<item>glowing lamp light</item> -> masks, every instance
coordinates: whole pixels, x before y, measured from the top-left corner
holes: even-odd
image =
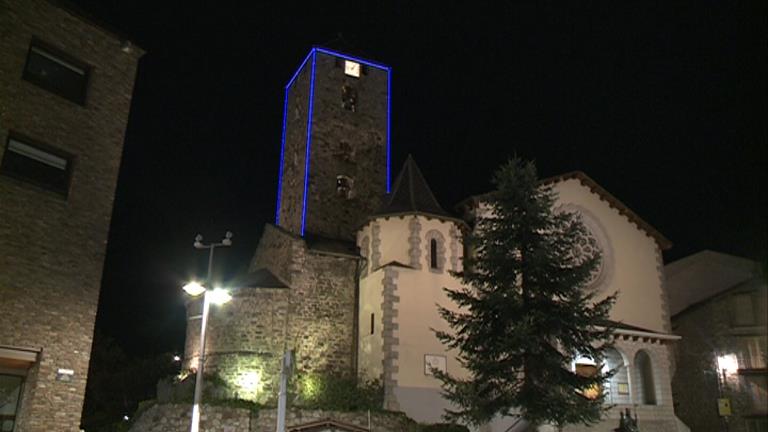
[[[220,288],[216,288],[208,293],[209,301],[214,304],[220,305],[229,302],[232,298],[231,294],[227,290]]]
[[[238,380],[238,384],[243,390],[254,393],[259,392],[262,386],[261,373],[258,371],[250,371],[243,374]]]
[[[200,295],[205,292],[206,289],[200,284],[198,282],[192,281],[183,286],[183,290],[188,294],[194,297]]]
[[[719,370],[726,374],[733,374],[737,372],[739,367],[737,358],[735,354],[726,354],[717,357],[717,364]]]

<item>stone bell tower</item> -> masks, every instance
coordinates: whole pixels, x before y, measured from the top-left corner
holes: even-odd
[[[317,47],[312,49],[285,88],[283,131],[276,217],[276,225],[290,232],[304,236],[305,232],[323,237],[352,240],[357,227],[378,208],[384,194],[389,192],[390,177],[390,67],[327,49]]]
[[[267,224],[253,256],[248,272],[231,283],[233,300],[224,307],[211,309],[207,333],[205,371],[218,375],[237,398],[267,402],[276,397],[282,355],[287,349],[295,352],[295,374],[305,376],[327,373],[355,374],[357,362],[358,293],[362,258],[355,242],[356,229],[378,209],[389,183],[390,68],[386,66],[323,48],[313,48],[285,87],[284,116],[276,224]],[[199,356],[199,302],[190,302],[188,308],[187,344],[185,350],[185,368],[192,368]]]

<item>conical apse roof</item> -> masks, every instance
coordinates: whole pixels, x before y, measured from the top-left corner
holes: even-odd
[[[392,191],[389,195],[385,197],[385,203],[373,216],[410,213],[421,213],[454,219],[455,217],[446,212],[439,204],[418,167],[410,154],[406,160],[404,165],[394,183]]]

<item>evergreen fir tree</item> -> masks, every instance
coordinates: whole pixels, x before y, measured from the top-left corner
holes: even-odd
[[[590,424],[599,420],[604,408],[604,393],[590,399],[584,394],[603,384],[611,374],[599,372],[593,376],[580,376],[573,371],[572,365],[577,356],[586,356],[601,364],[603,351],[609,346],[613,329],[606,320],[616,294],[596,302],[595,293],[585,287],[601,256],[579,256],[575,251],[580,243],[588,240],[588,234],[578,214],[554,211],[556,193],[538,181],[534,164],[515,159],[500,167],[493,180],[496,191],[483,200],[489,207],[488,216],[479,218],[475,230],[467,239],[470,252],[464,258],[464,272],[458,274],[466,288],[454,290],[446,289],[449,296],[460,308],[457,313],[441,306],[440,312],[451,328],[451,332],[435,332],[443,342],[458,352],[459,361],[470,373],[470,378],[460,379],[435,370],[442,382],[444,394],[457,408],[446,413],[448,419],[478,425],[488,422],[496,415],[512,416],[519,415],[534,424],[549,423],[559,428],[572,423]]]

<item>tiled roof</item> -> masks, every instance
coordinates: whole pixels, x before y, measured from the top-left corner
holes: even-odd
[[[399,214],[418,213],[451,219],[457,219],[442,208],[432,192],[413,158],[409,155],[394,184],[391,193],[384,198],[385,203],[373,216],[395,215]]]
[[[665,267],[666,287],[669,295],[670,312],[673,317],[692,306],[708,300],[734,288],[742,286],[747,283],[760,281],[756,276],[758,269],[758,264],[748,259],[708,250],[704,250],[666,265]]]

